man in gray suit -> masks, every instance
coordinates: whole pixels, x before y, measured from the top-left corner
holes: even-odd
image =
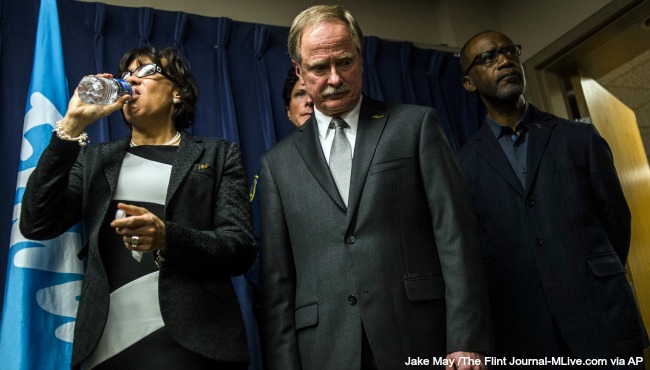
[[[452,364],[457,369],[485,369],[482,354],[491,349],[490,318],[476,223],[460,170],[441,130],[434,110],[426,107],[383,103],[362,95],[362,32],[351,14],[339,6],[314,6],[296,16],[290,31],[288,45],[297,74],[314,103],[314,114],[304,125],[265,154],[262,159],[261,329],[266,368],[286,370],[397,369],[415,365]]]

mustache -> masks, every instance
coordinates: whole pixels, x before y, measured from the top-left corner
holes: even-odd
[[[345,93],[349,92],[350,90],[349,86],[345,85],[341,85],[336,87],[332,86],[328,86],[321,94],[323,97],[327,97],[333,95]]]
[[[521,80],[523,80],[523,74],[520,72],[515,70],[515,71],[510,72],[498,78],[498,81],[500,81],[505,78],[516,76],[517,77]]]

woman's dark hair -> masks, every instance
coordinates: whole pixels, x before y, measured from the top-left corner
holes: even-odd
[[[120,62],[119,69],[120,73],[128,71],[129,66],[135,59],[141,64],[146,64],[145,59],[149,59],[163,69],[163,75],[171,81],[175,90],[179,91],[181,98],[180,103],[174,105],[172,117],[176,129],[180,131],[187,128],[194,123],[196,107],[196,103],[198,98],[198,85],[192,73],[188,62],[176,48],[166,48],[159,50],[149,46],[139,48],[135,48],[125,53]]]
[[[298,80],[298,76],[296,74],[294,67],[289,68],[287,76],[285,80],[282,92],[282,96],[285,104],[285,108],[289,108],[291,99],[291,95],[293,88],[295,84]]]

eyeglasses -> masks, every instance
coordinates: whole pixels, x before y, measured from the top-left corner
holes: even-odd
[[[126,79],[131,76],[134,75],[139,78],[140,78],[152,75],[156,73],[160,73],[165,77],[170,80],[172,80],[168,74],[163,71],[161,67],[156,64],[153,63],[149,64],[142,65],[135,69],[131,71],[122,72],[120,76],[122,79]]]
[[[503,54],[510,59],[514,59],[518,58],[521,54],[521,45],[510,45],[499,49],[491,50],[478,54],[470,65],[465,72],[464,75],[467,75],[471,68],[478,64],[488,64],[496,62],[499,58],[499,54]]]

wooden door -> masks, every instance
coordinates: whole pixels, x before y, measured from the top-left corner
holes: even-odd
[[[628,278],[633,285],[646,328],[650,330],[650,170],[634,112],[594,80],[583,76],[579,76],[572,79],[572,83],[578,107],[581,117],[588,117],[609,144],[613,153],[614,161],[632,216],[632,232],[631,245],[627,263]],[[650,352],[646,351],[646,369],[650,369]]]

